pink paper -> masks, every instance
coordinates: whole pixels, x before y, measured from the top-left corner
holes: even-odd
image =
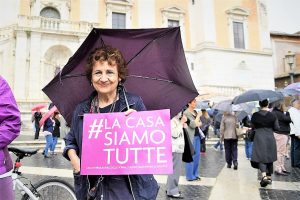
[[[169,174],[173,173],[171,138],[170,110],[157,110],[155,111],[146,111],[131,113],[128,117],[123,113],[111,113],[85,114],[84,118],[82,152],[81,165],[81,175],[109,175],[132,174]]]

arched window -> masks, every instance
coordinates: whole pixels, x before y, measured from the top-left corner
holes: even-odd
[[[60,19],[60,14],[57,9],[56,9],[52,7],[46,7],[42,9],[40,13],[40,16],[47,18],[51,18]]]

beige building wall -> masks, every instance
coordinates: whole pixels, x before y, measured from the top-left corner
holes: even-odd
[[[236,17],[238,22],[242,17],[244,24],[245,22],[244,31],[246,32],[245,36],[246,44],[246,49],[257,51],[261,50],[260,40],[262,39],[260,37],[259,22],[257,10],[257,1],[251,0],[214,0],[215,4],[216,24],[215,22],[216,30],[217,46],[223,48],[233,48],[232,37],[232,28],[231,24],[233,20],[227,12],[231,9],[243,9],[248,12],[248,16],[240,17],[242,15]]]

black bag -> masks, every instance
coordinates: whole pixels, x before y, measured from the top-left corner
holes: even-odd
[[[255,130],[253,129],[248,130],[246,132],[245,139],[250,141],[253,142],[255,135]]]
[[[186,128],[183,128],[184,138],[185,143],[184,150],[182,157],[182,161],[188,163],[193,162],[193,156],[195,153],[195,151],[193,145],[187,132],[185,129]]]

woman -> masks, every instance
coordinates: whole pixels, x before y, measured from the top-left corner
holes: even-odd
[[[52,136],[54,128],[54,120],[52,119],[53,115],[53,113],[50,117],[45,120],[43,127],[43,133],[45,137],[46,143],[45,147],[43,152],[44,158],[50,158],[49,154],[49,150],[51,150],[53,143],[53,136]]]
[[[187,123],[188,125],[186,129],[190,138],[190,139],[193,143],[195,153],[193,156],[193,161],[189,163],[186,163],[186,179],[189,181],[194,181],[201,180],[199,173],[199,169],[200,155],[200,147],[201,149],[200,142],[200,134],[199,129],[201,125],[200,116],[201,116],[201,112],[197,113],[194,109],[196,108],[196,100],[194,99],[188,103],[188,107],[184,112],[184,114],[187,118]]]
[[[276,139],[277,153],[277,160],[274,164],[275,168],[275,174],[277,175],[281,175],[285,176],[289,174],[284,165],[284,160],[285,154],[287,150],[287,144],[290,131],[290,127],[291,119],[289,112],[285,112],[286,109],[283,101],[282,101],[275,104],[273,109],[272,112],[276,117],[278,120],[279,126],[279,130],[274,133],[275,141]]]
[[[200,118],[201,123],[202,123],[201,127],[200,127],[205,136],[206,137],[201,138],[201,153],[205,153],[206,151],[206,138],[210,137],[209,136],[209,127],[211,124],[211,120],[209,116],[207,111],[205,109],[201,109],[202,114]]]
[[[54,123],[54,127],[52,137],[53,137],[53,141],[50,151],[51,149],[51,154],[54,155],[56,155],[55,151],[54,153],[57,143],[58,139],[60,136],[60,127],[59,114],[58,112],[55,112],[53,117]]]
[[[156,198],[158,190],[158,186],[156,181],[152,175],[124,175],[90,176],[80,175],[80,161],[82,149],[83,114],[90,113],[125,112],[125,116],[135,111],[144,111],[146,109],[141,98],[132,94],[127,93],[121,85],[125,80],[127,73],[127,68],[126,63],[121,53],[118,49],[107,46],[95,49],[90,55],[87,61],[86,74],[89,82],[95,90],[89,98],[79,104],[74,111],[70,131],[65,138],[66,145],[63,154],[66,158],[70,160],[74,170],[75,188],[76,195],[78,200],[95,199],[115,200],[128,199],[142,200],[147,199],[151,200]]]
[[[251,119],[252,128],[254,129],[255,133],[253,144],[253,148],[251,162],[252,167],[255,168],[260,169],[262,176],[260,183],[261,187],[265,187],[272,182],[271,175],[273,172],[273,162],[277,160],[277,154],[276,143],[273,132],[279,130],[278,122],[275,115],[269,112],[268,105],[269,103],[267,99],[259,102],[260,107],[260,111],[254,113]]]
[[[20,133],[21,123],[20,112],[12,92],[7,82],[0,76],[0,192],[1,196],[0,199],[11,200],[15,199],[13,188],[13,184],[11,174],[12,174],[13,164],[9,153],[7,147]]]
[[[178,185],[181,169],[182,157],[184,150],[184,138],[183,127],[187,125],[185,124],[187,120],[186,116],[182,115],[182,111],[176,115],[176,116],[172,118],[171,122],[172,134],[172,147],[173,167],[173,174],[168,175],[167,183],[166,188],[167,186],[167,194],[169,197],[176,198],[183,198],[182,194],[179,191]]]
[[[231,167],[233,163],[234,168],[232,169],[236,170],[238,169],[238,165],[237,158],[238,157],[237,144],[238,141],[235,128],[237,123],[237,118],[230,112],[224,112],[221,122],[220,130],[221,140],[222,141],[224,141],[225,153],[225,157],[227,164],[227,168],[231,168]]]

